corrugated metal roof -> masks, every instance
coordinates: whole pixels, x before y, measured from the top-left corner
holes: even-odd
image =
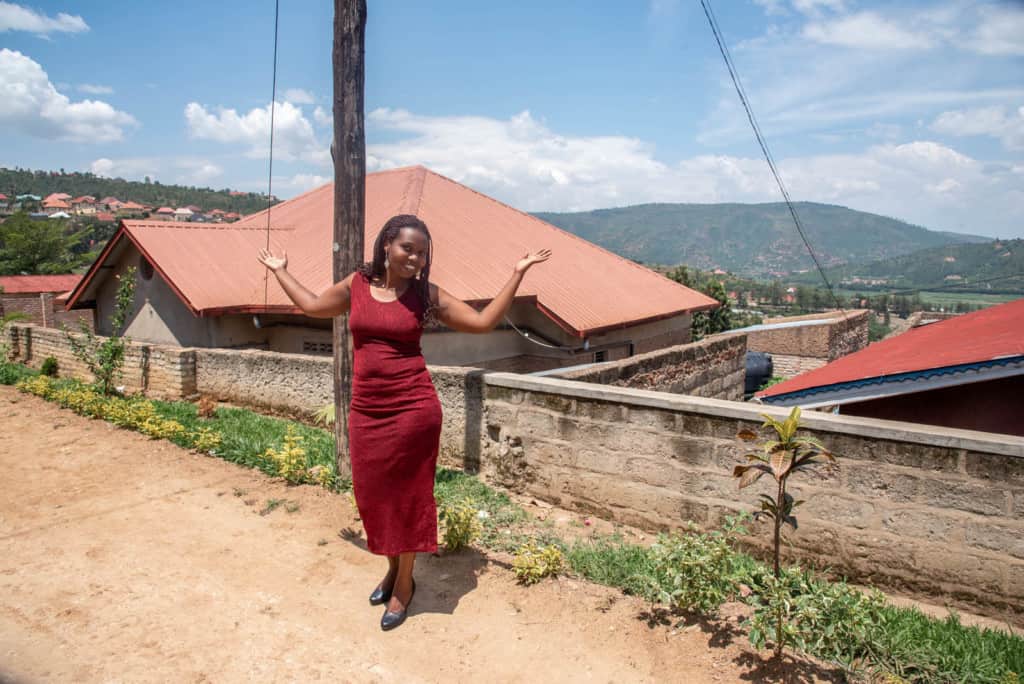
[[[906,374],[960,366],[1024,355],[1024,297],[1011,302],[916,328],[836,360],[824,366],[770,387],[757,395],[765,398],[804,392],[810,389],[858,382],[873,378],[900,377]]]
[[[373,242],[381,226],[394,214],[414,213],[429,225],[435,248],[431,280],[464,301],[485,301],[494,297],[508,280],[515,262],[529,251],[548,248],[554,252],[551,260],[530,270],[517,295],[535,298],[539,309],[580,337],[603,330],[717,306],[713,299],[442,176],[418,166],[367,175],[366,227],[364,259],[370,259]],[[122,221],[124,235],[136,244],[194,312],[211,314],[235,311],[297,310],[271,276],[264,301],[265,268],[256,261],[256,252],[266,244],[266,210],[231,224],[179,224],[160,222]],[[288,253],[289,271],[310,290],[320,292],[332,283],[333,184],[328,184],[271,208],[271,250]],[[83,296],[76,291],[70,305]]]
[[[7,294],[48,293],[65,292],[75,287],[83,277],[77,274],[68,274],[66,275],[30,275],[0,276],[0,288]]]

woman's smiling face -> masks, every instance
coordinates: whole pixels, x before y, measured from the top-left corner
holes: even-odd
[[[429,246],[426,236],[419,230],[415,228],[403,227],[392,242],[386,244],[385,249],[389,264],[389,270],[393,276],[405,279],[415,277],[422,268],[426,266]]]

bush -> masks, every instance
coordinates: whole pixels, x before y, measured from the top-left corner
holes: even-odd
[[[44,359],[40,369],[41,374],[51,377],[56,377],[58,373],[58,362],[56,358],[52,356],[49,356]]]
[[[536,542],[531,541],[521,547],[515,555],[513,563],[513,571],[520,582],[527,585],[535,584],[546,577],[557,575],[564,567],[564,557],[560,549],[554,545],[544,546],[538,546]]]
[[[445,548],[450,551],[454,551],[470,545],[481,534],[480,513],[471,499],[462,502],[449,504],[442,506],[440,512],[440,518],[444,524],[444,532],[443,539]]]
[[[303,439],[297,432],[293,425],[288,425],[283,446],[280,450],[268,448],[265,453],[268,458],[277,464],[279,475],[292,484],[300,484],[307,481],[308,475],[306,460],[306,451],[301,445]]]
[[[0,384],[5,385],[15,385],[24,379],[33,377],[35,373],[32,369],[17,363],[12,363],[0,360]]]
[[[739,518],[729,518],[722,529],[700,534],[695,524],[690,523],[688,532],[660,536],[651,549],[654,567],[655,594],[660,601],[672,607],[704,614],[712,614],[736,593],[736,572],[740,564],[734,546],[737,535],[747,533]]]

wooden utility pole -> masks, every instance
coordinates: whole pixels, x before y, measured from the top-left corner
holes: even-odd
[[[364,45],[366,17],[366,0],[335,0],[333,53],[334,177],[333,282],[339,282],[363,262],[365,217],[364,62]],[[333,327],[336,457],[337,473],[340,478],[351,478],[351,471],[348,446],[348,410],[351,399],[352,368],[350,342],[346,316],[334,318]]]

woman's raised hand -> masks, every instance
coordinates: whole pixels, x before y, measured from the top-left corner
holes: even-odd
[[[276,271],[285,268],[287,265],[287,256],[286,251],[282,257],[278,257],[265,249],[260,249],[258,256],[258,260],[265,266],[272,271]]]
[[[543,262],[549,259],[551,255],[551,251],[547,249],[543,249],[536,252],[529,253],[519,260],[515,266],[514,271],[517,273],[524,273],[534,264]]]

